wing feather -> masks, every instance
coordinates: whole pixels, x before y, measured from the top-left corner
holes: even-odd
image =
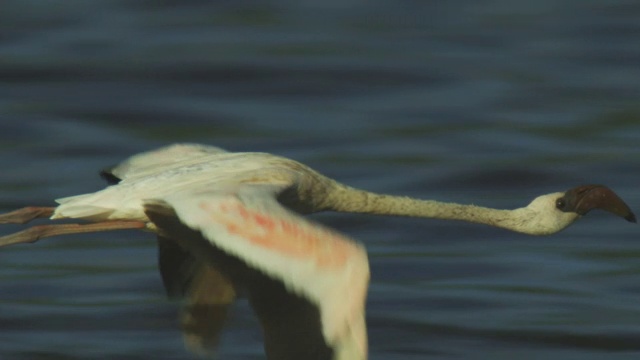
[[[184,143],[180,143],[167,146],[157,149],[137,154],[128,158],[121,163],[112,168],[103,170],[103,173],[108,174],[119,181],[121,180],[147,176],[163,172],[175,167],[179,167],[184,166],[190,162],[198,161],[201,157],[216,154],[226,153],[226,151],[217,147],[198,144]]]
[[[364,248],[354,241],[334,231],[305,219],[281,206],[275,199],[272,186],[248,185],[233,194],[227,192],[191,193],[173,195],[164,199],[174,210],[181,222],[200,233],[211,243],[222,250],[241,259],[250,266],[283,283],[288,290],[306,298],[319,307],[323,337],[336,350],[335,359],[365,359],[367,350],[364,311],[369,275],[368,259]]]
[[[230,306],[235,300],[236,293],[231,281],[210,263],[198,258],[187,249],[180,245],[183,241],[175,240],[158,235],[159,265],[161,275],[168,296],[173,299],[183,299],[184,303],[181,312],[181,323],[184,335],[185,343],[193,352],[204,355],[212,352],[216,346]]]

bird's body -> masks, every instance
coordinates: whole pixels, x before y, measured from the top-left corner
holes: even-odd
[[[148,166],[140,171],[135,171],[139,168],[126,166],[122,171],[119,166],[112,170],[122,180],[115,185],[94,193],[69,197],[57,200],[61,205],[57,207],[53,218],[85,218],[107,220],[123,219],[148,221],[143,208],[143,199],[157,199],[172,195],[197,191],[225,191],[232,193],[243,185],[256,184],[268,184],[282,186],[290,186],[297,181],[293,168],[305,166],[288,159],[265,153],[234,153],[218,151],[210,153],[198,152],[194,158],[183,160],[180,156],[176,160],[171,156],[174,151],[166,151],[167,155],[166,162],[155,166]]]
[[[231,153],[217,148],[187,144],[178,144],[164,149],[138,155],[109,171],[118,183],[97,192],[60,199],[51,219],[68,218],[83,219],[95,222],[121,220],[146,222],[153,231],[168,238],[174,238],[177,225],[163,226],[157,216],[169,210],[191,229],[196,229],[226,254],[239,258],[250,266],[284,283],[287,290],[308,300],[320,309],[319,316],[324,340],[332,349],[336,360],[365,359],[367,349],[364,316],[364,304],[369,276],[367,257],[364,249],[353,241],[317,224],[306,221],[294,214],[320,211],[324,189],[331,189],[335,182],[296,161],[266,153]],[[229,278],[234,287],[249,287],[226,269],[216,269]],[[180,246],[196,248],[201,245],[183,238]],[[292,355],[285,358],[304,357],[312,359],[310,354]],[[256,298],[267,297],[263,290]],[[291,336],[290,341],[304,336]],[[272,306],[266,311],[275,311]],[[288,307],[285,301],[281,306]]]
[[[635,222],[635,217],[629,208],[615,193],[602,185],[585,185],[566,191],[539,196],[526,206],[513,210],[504,210],[379,194],[353,188],[326,177],[297,161],[265,153],[231,153],[215,147],[189,144],[178,144],[134,156],[102,175],[113,185],[95,193],[60,199],[58,208],[27,208],[0,216],[0,222],[24,223],[34,218],[52,215],[51,219],[72,218],[93,222],[86,225],[68,224],[33,227],[22,232],[0,238],[0,246],[23,242],[32,242],[42,237],[82,232],[132,228],[145,228],[157,233],[160,252],[160,270],[169,295],[187,298],[183,320],[186,342],[192,349],[203,352],[215,346],[228,308],[239,292],[245,291],[263,326],[267,356],[271,359],[302,359],[363,360],[368,356],[364,310],[369,274],[366,251],[356,241],[301,216],[307,213],[329,210],[336,211],[459,220],[490,225],[533,235],[548,235],[564,229],[593,208],[603,209]]]

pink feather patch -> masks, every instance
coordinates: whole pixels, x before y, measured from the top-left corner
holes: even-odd
[[[275,216],[247,208],[242,202],[235,199],[217,203],[201,202],[197,205],[209,214],[211,220],[225,227],[228,233],[241,237],[249,241],[254,245],[277,252],[292,258],[313,260],[316,265],[323,268],[343,267],[353,253],[358,250],[355,245],[342,239],[340,235],[329,230],[311,226],[303,222],[298,222],[287,216],[282,216],[280,211],[279,216]]]

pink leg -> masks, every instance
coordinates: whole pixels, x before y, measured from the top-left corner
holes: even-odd
[[[0,224],[4,223],[23,224],[37,218],[50,217],[53,213],[56,207],[40,207],[30,206],[32,207],[27,207],[3,214],[0,214]]]
[[[0,247],[20,243],[32,243],[42,238],[68,234],[95,232],[116,230],[125,229],[142,229],[146,227],[146,223],[139,221],[110,221],[87,224],[60,224],[38,225],[16,233],[0,237]]]

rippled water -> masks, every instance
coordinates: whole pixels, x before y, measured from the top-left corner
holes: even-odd
[[[53,199],[102,188],[97,171],[135,152],[176,141],[204,142],[237,151],[267,151],[292,157],[350,185],[381,192],[507,208],[521,206],[539,194],[564,190],[581,183],[605,183],[614,189],[636,210],[640,210],[640,65],[640,4],[635,1],[336,1],[320,2],[197,1],[64,1],[4,0],[0,18],[0,203],[3,211],[29,204],[51,205]],[[550,237],[531,237],[481,226],[439,221],[322,213],[314,217],[364,242],[369,250],[373,278],[367,306],[371,359],[636,359],[640,354],[640,229],[604,213],[593,213],[568,230]],[[156,267],[153,235],[133,232],[69,236],[0,250],[0,359],[187,359],[176,324],[176,305],[166,301]],[[263,359],[260,330],[246,304],[240,301],[224,336],[220,359]],[[21,228],[7,225],[2,233]]]

